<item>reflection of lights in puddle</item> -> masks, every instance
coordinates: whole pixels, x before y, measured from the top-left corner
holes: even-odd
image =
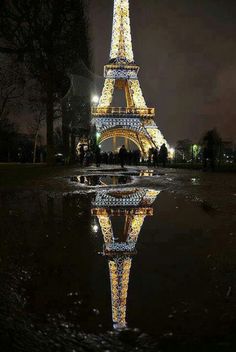
[[[94,233],[98,233],[99,229],[99,226],[97,224],[93,224],[95,225],[92,225],[92,230]]]
[[[132,182],[132,178],[128,175],[82,175],[78,176],[69,177],[72,182],[80,183],[79,184],[87,186],[111,186],[128,184]]]
[[[133,182],[135,178],[158,177],[159,177],[165,174],[158,174],[156,171],[152,170],[141,170],[140,172],[134,171],[130,172],[126,172],[118,174],[96,174],[98,173],[93,174],[73,176],[69,177],[70,181],[73,182],[83,185],[92,187],[99,186],[110,186],[123,185],[133,183]],[[167,180],[172,181],[172,178]]]
[[[193,185],[200,185],[200,181],[199,178],[191,178],[191,181]]]
[[[141,177],[151,177],[155,175],[155,174],[154,170],[142,170],[139,175]]]

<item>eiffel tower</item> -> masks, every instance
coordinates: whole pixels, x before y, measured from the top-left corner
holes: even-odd
[[[132,46],[131,31],[129,12],[129,0],[114,0],[114,10],[110,59],[109,63],[105,65],[104,72],[105,81],[101,97],[97,106],[92,108],[93,123],[96,127],[97,131],[100,136],[100,143],[112,138],[114,143],[117,137],[125,138],[126,141],[130,140],[137,146],[144,157],[147,156],[150,148],[159,148],[164,142],[169,149],[169,146],[154,121],[155,113],[155,108],[148,108],[144,99],[138,78],[139,66],[134,62],[134,58]],[[124,91],[126,100],[126,107],[112,107],[113,95],[116,88]]]
[[[153,210],[152,205],[160,192],[158,191],[146,189],[137,189],[124,189],[101,191],[97,193],[95,201],[93,204],[92,215],[97,217],[102,231],[104,243],[104,255],[107,256],[110,275],[111,291],[112,311],[113,325],[114,329],[119,330],[123,329],[127,327],[126,318],[126,308],[130,273],[133,257],[136,253],[136,244],[146,216],[153,216]],[[112,219],[121,217],[125,219],[123,233],[118,233],[112,223]]]

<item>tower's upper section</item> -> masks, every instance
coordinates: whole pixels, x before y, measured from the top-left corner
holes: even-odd
[[[129,6],[129,0],[114,0],[113,28],[112,29],[112,38],[110,56],[110,62],[119,62],[128,64],[134,62],[134,58],[132,46],[131,29],[130,25]]]

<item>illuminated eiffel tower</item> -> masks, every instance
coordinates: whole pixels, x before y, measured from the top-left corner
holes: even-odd
[[[126,308],[129,280],[132,262],[132,258],[136,253],[136,246],[137,240],[146,216],[153,216],[153,210],[152,205],[160,191],[144,189],[131,189],[124,189],[101,191],[97,193],[95,201],[93,205],[92,214],[98,218],[103,236],[104,240],[104,254],[108,259],[111,287],[112,315],[114,329],[123,329],[127,327],[126,318]],[[123,232],[118,234],[114,232],[112,221],[116,217],[124,217],[125,223]]]
[[[168,145],[162,134],[159,130],[154,120],[155,114],[155,109],[147,107],[139,82],[138,77],[139,68],[134,61],[132,45],[129,11],[129,0],[114,0],[114,9],[110,62],[105,66],[104,73],[105,81],[103,91],[97,107],[92,108],[93,123],[95,124],[97,131],[100,136],[100,143],[108,139],[113,138],[113,142],[117,137],[121,137],[130,140],[138,146],[143,156],[147,156],[150,148],[159,148],[164,143]],[[115,88],[124,90],[126,99],[126,107],[112,107],[113,95]]]

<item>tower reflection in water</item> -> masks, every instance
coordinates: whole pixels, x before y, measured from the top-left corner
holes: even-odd
[[[111,289],[112,315],[114,329],[123,329],[127,327],[126,318],[126,308],[130,271],[133,257],[136,253],[136,244],[146,216],[153,216],[153,204],[160,191],[153,190],[142,188],[122,188],[124,189],[102,190],[97,192],[95,200],[93,203],[92,215],[97,217],[103,235],[104,243],[104,249],[103,254],[107,257],[108,261],[110,277]],[[118,219],[124,223],[120,231],[117,227]]]

